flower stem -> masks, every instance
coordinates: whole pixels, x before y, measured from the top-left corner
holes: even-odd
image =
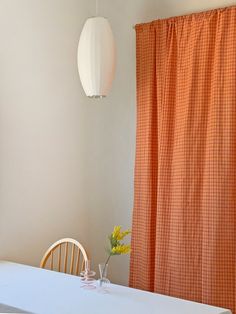
[[[109,260],[111,256],[111,254],[110,254],[107,259],[104,265],[103,271],[102,274],[102,278],[100,279],[103,279],[106,266],[107,265],[108,265]]]
[[[107,265],[111,256],[111,254],[110,254],[107,259],[105,263],[105,265]]]

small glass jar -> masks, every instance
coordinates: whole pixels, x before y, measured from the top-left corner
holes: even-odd
[[[108,263],[104,264],[106,263],[100,263],[99,265],[100,279],[98,281],[100,289],[101,288],[105,289],[109,286],[110,282],[108,278],[107,277],[108,267]]]

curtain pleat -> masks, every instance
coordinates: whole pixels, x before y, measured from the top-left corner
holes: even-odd
[[[130,270],[130,286],[182,298],[219,306],[229,308],[236,313],[235,302],[236,266],[236,6],[191,15],[161,20],[136,26],[137,60],[137,128],[136,143],[135,188],[132,236],[132,248]]]

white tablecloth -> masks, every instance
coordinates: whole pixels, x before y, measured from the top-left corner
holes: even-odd
[[[224,309],[182,300],[152,293],[147,292],[116,285],[110,285],[109,289],[109,293],[105,294],[100,293],[96,290],[85,290],[81,288],[81,283],[79,277],[64,274],[45,270],[24,265],[0,261],[0,303],[33,313],[42,314],[133,314],[230,314],[231,312]]]

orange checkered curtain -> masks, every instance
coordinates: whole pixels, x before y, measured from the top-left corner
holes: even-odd
[[[136,26],[137,50],[137,129],[134,203],[132,245],[130,272],[130,286],[172,296],[228,308],[236,314],[236,143],[236,7],[229,7],[185,16],[166,19]]]

